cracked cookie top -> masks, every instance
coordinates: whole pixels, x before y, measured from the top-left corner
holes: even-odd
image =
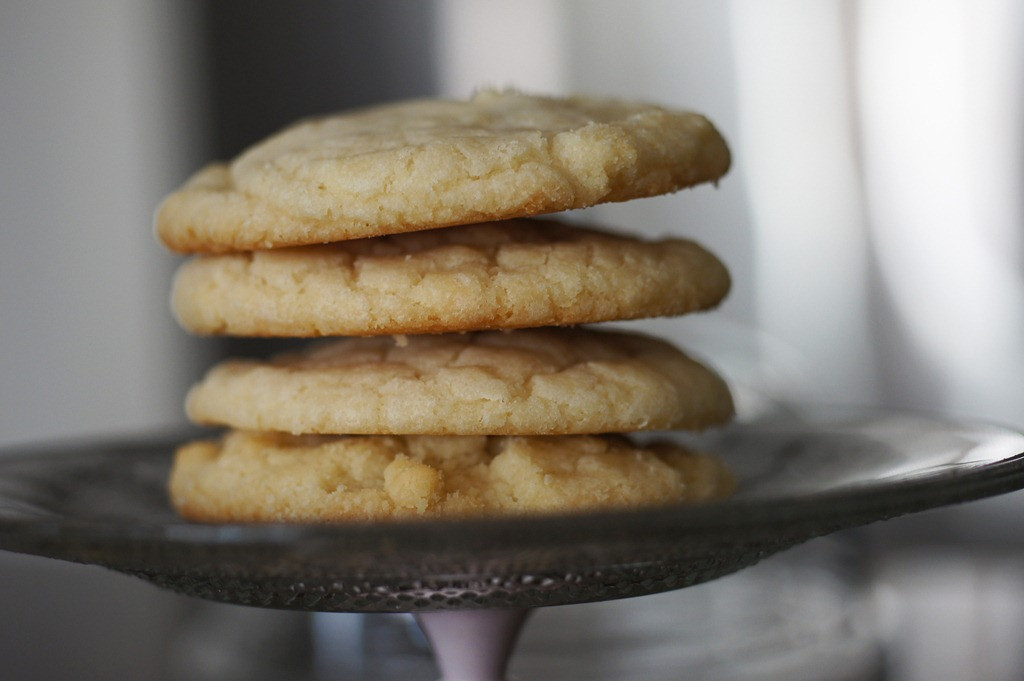
[[[730,155],[724,140],[707,119],[698,114],[639,103],[577,97],[558,99],[505,91],[482,91],[468,101],[414,100],[305,121],[291,127],[242,153],[233,163],[209,165],[163,201],[156,214],[156,233],[169,248],[182,252],[222,252],[320,243],[541,214],[661,194],[720,178],[729,168]]]
[[[198,423],[252,430],[318,434],[540,435],[601,433],[680,428],[698,429],[723,423],[732,416],[733,406],[727,385],[713,372],[663,341],[642,335],[577,328],[545,328],[498,332],[342,339],[313,345],[302,352],[279,356],[268,361],[234,360],[217,365],[190,391],[185,404],[189,416]]]
[[[645,240],[544,220],[517,219],[296,248],[199,256],[182,264],[175,279],[171,303],[179,322],[193,333],[299,337],[339,335],[394,335],[564,325],[681,314],[712,308],[725,296],[731,283],[726,268],[716,257],[692,241],[679,239]]]

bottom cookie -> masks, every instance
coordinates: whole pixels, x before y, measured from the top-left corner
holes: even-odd
[[[234,431],[218,441],[198,441],[184,445],[177,453],[169,485],[172,503],[184,518],[201,522],[328,522],[574,511],[636,507],[709,500],[729,495],[736,486],[726,466],[715,457],[689,451],[679,445],[662,442],[640,448],[623,436],[302,436]]]

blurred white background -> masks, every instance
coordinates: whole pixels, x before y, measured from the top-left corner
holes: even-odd
[[[1024,4],[1013,0],[476,0],[242,3],[17,0],[0,6],[0,445],[180,425],[183,390],[214,357],[239,346],[189,338],[174,326],[165,303],[174,260],[151,237],[151,214],[159,198],[206,160],[228,156],[298,116],[382,100],[431,94],[464,96],[481,85],[638,98],[703,111],[717,123],[734,148],[734,169],[717,187],[586,211],[585,218],[632,231],[692,235],[717,252],[734,271],[734,293],[718,312],[695,319],[651,324],[651,329],[714,339],[725,365],[792,399],[919,408],[1024,427],[1024,235],[1022,231]],[[892,679],[1024,679],[1015,632],[1024,618],[1024,576],[1014,556],[1022,538],[1020,494],[889,524],[870,533]],[[165,633],[192,604],[102,571],[1,554],[0,676],[7,678],[164,678]],[[102,616],[100,603],[115,604],[114,615]]]

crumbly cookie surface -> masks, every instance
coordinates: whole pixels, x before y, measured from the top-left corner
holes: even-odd
[[[730,153],[720,134],[702,115],[645,104],[578,97],[561,99],[487,90],[468,101],[422,100],[408,101],[298,123],[248,150],[230,164],[214,164],[201,171],[162,203],[156,215],[156,232],[169,248],[183,252],[221,252],[319,243],[540,214],[666,193],[721,177],[730,165]]]
[[[717,458],[691,452],[675,444],[659,443],[640,448],[624,437],[562,436],[551,437],[313,436],[231,432],[221,441],[198,441],[183,446],[177,453],[170,482],[171,501],[186,519],[211,522],[320,522],[546,512],[566,512],[611,508],[624,508],[708,500],[729,495],[734,485],[731,475]]]
[[[181,325],[196,333],[253,336],[295,336],[409,334],[563,325],[680,314],[711,308],[725,296],[731,283],[726,268],[716,257],[692,241],[677,239],[647,241],[550,221],[524,219],[470,225],[307,247],[194,257],[180,267],[175,279],[171,305]]]
[[[545,328],[510,331],[392,337],[350,338],[312,345],[307,351],[263,361],[239,360],[218,364],[187,395],[186,410],[197,423],[225,425],[240,429],[305,433],[359,434],[510,435],[582,434],[678,428],[701,428],[726,422],[734,412],[729,390],[720,377],[666,342],[636,334],[606,332],[580,328]]]

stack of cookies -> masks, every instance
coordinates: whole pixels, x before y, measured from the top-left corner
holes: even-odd
[[[302,351],[261,361],[235,360],[216,365],[189,393],[185,408],[194,422],[227,428],[221,439],[188,443],[177,452],[170,483],[172,501],[184,518],[214,522],[312,522],[567,511],[712,499],[730,492],[732,479],[720,461],[667,442],[637,445],[626,434],[643,430],[698,429],[725,423],[734,411],[727,387],[716,374],[658,338],[579,326],[604,321],[681,314],[713,308],[729,290],[729,272],[712,254],[687,239],[646,240],[532,216],[665,193],[719,178],[729,167],[729,151],[720,136],[703,116],[638,103],[582,98],[557,99],[488,90],[467,101],[408,101],[300,123],[244,152],[235,162],[208,166],[163,202],[157,214],[157,234],[171,250],[198,255],[183,264],[175,279],[172,307],[183,327],[196,333],[331,339],[307,342]]]

